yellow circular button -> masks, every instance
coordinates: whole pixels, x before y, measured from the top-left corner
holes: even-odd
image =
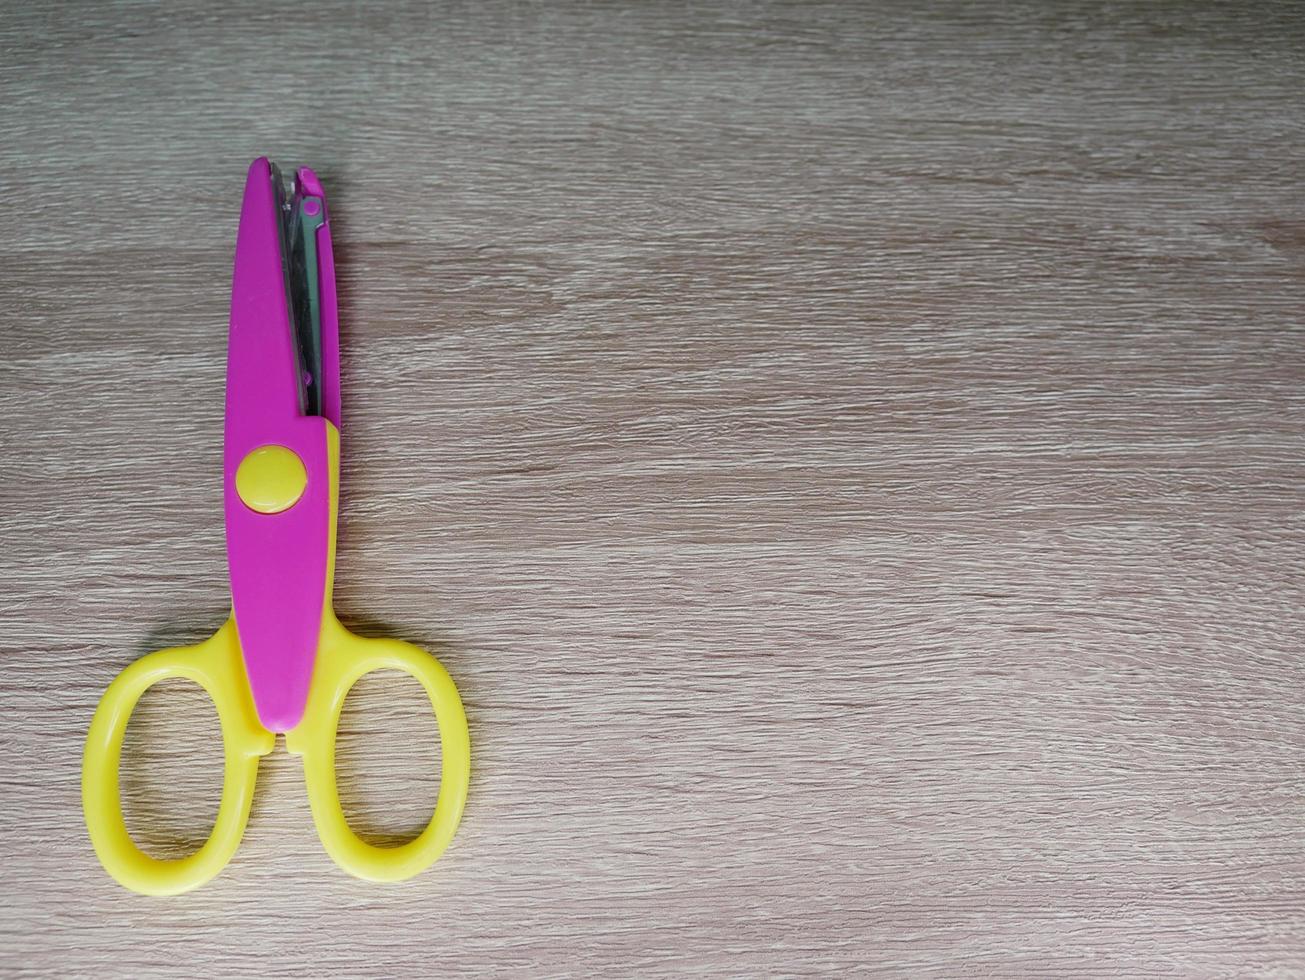
[[[235,486],[240,499],[255,512],[273,514],[288,509],[298,501],[306,488],[307,474],[301,459],[290,449],[277,445],[269,445],[252,450],[239,464],[235,477]]]

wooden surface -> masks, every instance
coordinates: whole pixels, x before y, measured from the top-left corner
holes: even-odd
[[[0,720],[0,965],[6,975],[123,977],[540,975],[1305,976],[1305,518],[1305,203],[1305,11],[1293,4],[743,4],[373,5],[320,1],[297,11],[260,3],[9,5],[0,17],[0,468]],[[406,637],[435,651],[457,679],[469,708],[476,771],[462,831],[434,870],[402,886],[364,885],[337,872],[315,841],[297,762],[280,750],[265,762],[245,845],[222,877],[188,897],[155,901],[123,892],[98,868],[81,824],[79,754],[95,700],[116,672],[149,649],[204,637],[225,615],[220,456],[229,270],[245,166],[257,153],[316,166],[333,200],[343,304],[345,431],[338,607],[358,631]],[[217,721],[196,688],[167,684],[148,696],[130,732],[125,789],[132,828],[155,853],[176,854],[203,838],[216,806]],[[364,682],[347,711],[341,769],[358,827],[380,840],[412,834],[433,800],[434,728],[414,683],[384,676]]]

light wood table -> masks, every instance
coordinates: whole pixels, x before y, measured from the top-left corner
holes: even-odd
[[[356,4],[322,0],[299,10],[260,3],[10,4],[0,16],[0,596],[0,973],[56,977],[879,974],[908,977],[1305,976],[1305,201],[1305,8],[1295,4],[775,3]],[[317,167],[332,199],[343,305],[345,429],[338,604],[354,629],[408,638],[438,653],[465,694],[475,750],[470,804],[454,846],[430,872],[398,887],[363,884],[338,872],[315,841],[297,761],[280,750],[265,762],[245,845],[221,878],[184,898],[149,900],[116,887],[95,863],[80,816],[80,750],[95,701],[117,671],[151,648],[203,638],[226,614],[220,458],[230,265],[245,167],[258,154]],[[217,719],[196,687],[169,683],[148,695],[130,732],[125,791],[133,830],[157,854],[179,854],[205,836],[220,785]],[[340,767],[358,828],[397,841],[421,825],[435,794],[435,728],[415,683],[383,675],[362,683],[347,712]]]

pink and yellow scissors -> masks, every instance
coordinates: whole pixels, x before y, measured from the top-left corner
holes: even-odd
[[[285,733],[288,751],[301,755],[312,815],[324,848],[341,868],[363,879],[393,882],[414,875],[433,863],[449,844],[461,817],[469,779],[469,735],[456,685],[438,660],[403,641],[355,637],[340,624],[331,606],[337,513],[340,410],[338,322],[332,249],[324,193],[313,171],[303,168],[287,183],[267,159],[256,160],[248,170],[235,257],[229,330],[224,463],[224,499],[232,614],[211,638],[195,646],[157,651],[128,666],[109,686],[90,724],[83,765],[83,805],[91,840],[102,865],[121,885],[148,894],[175,894],[199,886],[221,871],[238,847],[249,813],[260,757],[273,750],[277,733]],[[197,852],[176,860],[157,860],[138,849],[126,829],[121,808],[118,771],[125,728],[139,697],[151,684],[174,676],[201,684],[215,703],[223,734],[225,763],[223,791],[212,834]],[[422,684],[434,707],[442,748],[441,783],[434,813],[424,831],[411,842],[390,849],[371,846],[352,833],[341,807],[335,777],[335,737],[343,701],[358,678],[379,668],[403,670]]]

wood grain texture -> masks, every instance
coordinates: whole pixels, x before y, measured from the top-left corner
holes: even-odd
[[[1,570],[0,966],[5,974],[59,977],[548,975],[1305,976],[1305,518],[1305,203],[1305,14],[1297,4],[1089,3],[358,4],[321,0],[298,9],[258,3],[8,4],[0,15],[0,566]],[[227,604],[219,484],[228,276],[245,165],[258,153],[316,166],[332,198],[343,302],[345,437],[338,603],[349,625],[428,646],[458,679],[472,722],[475,779],[461,834],[435,870],[399,887],[365,885],[338,873],[315,841],[297,763],[281,750],[265,762],[246,843],[224,875],[197,893],[164,902],[124,893],[99,870],[84,833],[78,796],[81,745],[96,699],[117,670],[149,649],[203,637]],[[149,695],[131,729],[126,798],[140,840],[166,854],[202,839],[217,802],[217,721],[197,690],[170,684]],[[433,800],[433,727],[411,682],[374,677],[350,701],[342,768],[359,826],[379,840],[411,834]]]

